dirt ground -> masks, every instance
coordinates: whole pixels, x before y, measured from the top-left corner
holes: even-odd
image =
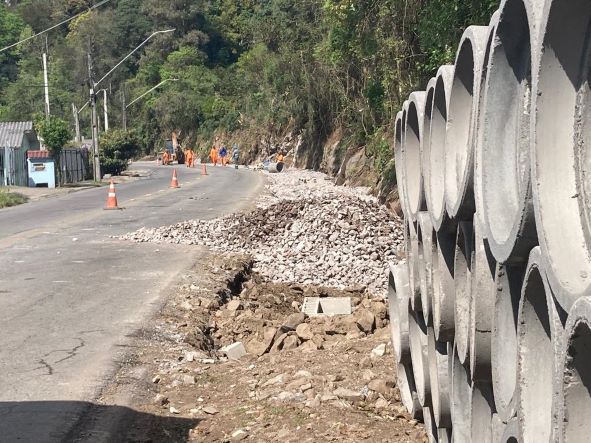
[[[427,441],[422,425],[409,417],[400,403],[399,393],[395,386],[395,365],[391,350],[387,308],[382,300],[370,299],[360,287],[344,290],[269,283],[251,271],[252,262],[248,257],[220,255],[207,252],[192,271],[183,275],[171,298],[151,324],[138,333],[113,381],[105,389],[99,401],[101,405],[124,404],[135,412],[117,426],[118,441],[154,441],[228,442],[232,441],[283,442],[422,442]],[[305,296],[321,296],[350,297],[354,310],[351,316],[305,318],[299,309]],[[248,353],[235,360],[229,359],[219,348],[237,342],[242,343]],[[81,434],[78,440],[101,441],[100,425]]]

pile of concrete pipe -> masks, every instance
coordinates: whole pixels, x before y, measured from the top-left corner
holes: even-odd
[[[591,140],[591,92],[589,84],[591,61],[591,2],[584,0],[504,0],[488,26],[468,26],[459,44],[454,65],[442,66],[424,90],[411,93],[395,120],[395,157],[401,203],[405,218],[406,261],[390,268],[389,300],[392,319],[392,337],[401,398],[410,415],[424,421],[431,441],[479,442],[591,442],[591,151],[586,149]]]

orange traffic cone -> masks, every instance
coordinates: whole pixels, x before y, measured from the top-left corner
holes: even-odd
[[[170,188],[180,188],[177,177],[176,169],[173,169],[173,173],[172,178],[170,185]]]
[[[117,200],[116,196],[115,187],[113,180],[112,181],[111,179],[109,188],[107,201],[106,206],[104,209],[108,210],[119,209]]]
[[[201,175],[204,176],[204,175],[208,175],[207,170],[206,164],[204,163],[202,163]]]

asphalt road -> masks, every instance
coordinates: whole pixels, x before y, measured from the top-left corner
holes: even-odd
[[[199,169],[178,168],[181,189],[169,189],[172,168],[138,163],[133,167],[149,171],[149,177],[117,186],[117,195],[122,211],[104,211],[107,188],[95,188],[0,211],[0,441],[62,441],[96,397],[125,354],[128,340],[163,303],[176,276],[194,263],[200,248],[123,242],[110,237],[144,226],[161,226],[189,219],[210,219],[249,205],[262,186],[263,177],[255,171],[208,167],[210,175],[202,177]]]

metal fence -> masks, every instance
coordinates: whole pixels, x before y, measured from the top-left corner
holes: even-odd
[[[28,186],[28,176],[26,156],[26,150],[6,147],[4,148],[0,148],[0,186]]]
[[[89,151],[86,149],[65,149],[61,152],[60,161],[60,167],[62,171],[62,175],[63,183],[74,183],[82,181],[88,178],[90,173],[89,162]]]

